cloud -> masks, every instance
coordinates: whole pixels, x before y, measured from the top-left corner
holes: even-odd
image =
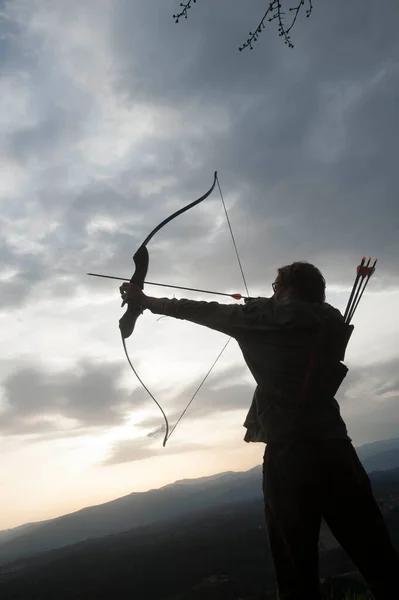
[[[256,384],[246,382],[248,371],[246,366],[233,365],[218,372],[213,372],[204,384],[199,390],[196,382],[183,387],[179,393],[173,395],[173,403],[171,409],[169,408],[167,416],[171,428],[175,425],[187,407],[187,412],[184,416],[185,421],[203,419],[220,414],[226,414],[230,411],[234,412],[245,407],[249,407]],[[164,427],[159,429],[160,418],[157,414],[144,420],[140,424],[143,429],[148,428],[154,430],[147,437],[159,437],[164,434]]]
[[[346,3],[342,0],[315,8],[312,18],[300,20],[295,30],[295,49],[288,52],[272,27],[266,29],[252,53],[237,50],[263,10],[265,2],[257,0],[250,11],[241,3],[221,2],[211,9],[202,1],[180,25],[173,23],[176,1],[157,3],[41,1],[4,2],[2,33],[4,76],[1,86],[0,151],[6,175],[1,188],[2,214],[0,225],[5,234],[0,243],[0,310],[7,323],[30,318],[40,306],[49,311],[47,329],[60,305],[70,312],[71,329],[87,323],[87,314],[75,308],[85,298],[99,299],[89,316],[102,324],[91,334],[102,339],[109,308],[100,306],[109,289],[109,282],[84,278],[85,271],[102,271],[130,277],[133,253],[151,229],[169,214],[205,192],[217,167],[250,289],[267,294],[277,266],[303,257],[320,265],[330,284],[351,285],[354,266],[365,251],[383,259],[375,287],[398,286],[397,270],[399,215],[397,200],[398,78],[396,21],[384,15],[397,13],[396,1],[387,0],[384,11],[373,1]],[[6,433],[51,432],[59,415],[72,427],[103,427],[120,423],[131,406],[130,397],[125,408],[118,404],[120,364],[78,362],[71,371],[32,368],[16,370],[3,383],[8,408],[2,426]],[[150,243],[150,269],[151,279],[230,291],[243,291],[220,201],[216,195],[161,230]],[[226,411],[245,406],[251,388],[238,377],[232,393],[232,371],[226,370],[190,409],[191,416],[208,416],[215,407]],[[186,389],[172,400],[171,420],[177,419]],[[41,351],[41,334],[37,331],[37,348]],[[156,429],[155,419],[142,422]]]
[[[122,366],[113,364],[97,364],[87,362],[76,365],[73,371],[49,372],[34,366],[27,366],[16,370],[3,380],[2,384],[5,407],[0,419],[0,431],[6,435],[43,435],[44,440],[49,434],[70,435],[79,430],[82,435],[90,428],[104,429],[122,424],[132,407],[137,405],[143,395],[141,391],[137,390],[127,395],[121,389],[118,383]]]
[[[334,283],[345,281],[353,263],[363,253],[366,239],[370,253],[382,255],[387,275],[396,278],[398,212],[396,202],[396,117],[398,71],[395,60],[397,45],[393,21],[381,22],[379,9],[371,2],[362,5],[369,21],[353,19],[359,10],[355,7],[326,6],[296,26],[296,49],[289,53],[271,27],[265,30],[255,52],[237,53],[237,49],[264,4],[256,2],[251,13],[238,6],[211,10],[202,5],[177,27],[171,19],[175,2],[164,2],[155,13],[153,4],[102,3],[94,15],[89,5],[67,8],[64,2],[44,3],[37,0],[29,5],[19,1],[7,4],[8,28],[14,23],[16,34],[6,39],[9,95],[13,94],[14,118],[8,124],[4,153],[9,163],[30,168],[29,184],[14,192],[13,207],[20,206],[21,218],[11,220],[8,267],[17,271],[7,283],[2,306],[25,305],[36,290],[48,282],[55,297],[68,293],[58,280],[65,274],[97,269],[128,272],[133,251],[151,229],[170,212],[203,192],[215,166],[219,169],[224,192],[233,203],[231,217],[249,280],[255,286],[272,277],[277,265],[299,257],[319,261]],[[213,222],[222,215],[216,197],[200,207],[165,228],[151,244],[153,274],[170,272],[170,277],[190,278],[195,263],[195,283],[202,285],[241,283],[226,230],[217,231]],[[354,25],[350,35],[337,37],[349,20]],[[27,237],[34,246],[30,254],[25,249]],[[337,68],[337,55],[346,57]],[[369,39],[376,41],[371,53]],[[263,256],[274,257],[264,264]]]
[[[339,397],[343,416],[347,422],[350,435],[357,444],[365,443],[369,440],[387,439],[396,436],[399,426],[399,394],[398,357],[396,356],[391,359],[383,362],[377,362],[363,367],[359,365],[351,369],[341,389]]]
[[[161,416],[157,409],[153,410],[153,402],[141,385],[133,380],[128,390],[121,386],[121,380],[126,371],[125,362],[112,363],[83,361],[75,365],[73,370],[51,371],[33,364],[14,368],[2,383],[3,408],[0,421],[0,432],[4,435],[33,436],[33,441],[62,437],[86,436],[88,431],[102,431],[123,425],[130,417],[141,413],[143,409],[152,411],[154,416],[140,417],[135,427],[148,438],[160,439],[164,434],[164,425],[160,429]],[[190,406],[188,419],[205,419],[213,414],[237,410],[247,405],[254,387],[240,382],[246,374],[245,366],[228,368],[212,375]],[[157,395],[162,405],[165,397],[167,415],[171,427],[175,424],[195,391],[197,383],[186,385],[181,381],[182,386],[177,394],[173,386],[164,385]],[[131,442],[138,445],[146,442],[142,439]]]
[[[162,455],[172,456],[178,454],[185,454],[206,449],[206,446],[196,443],[177,443],[163,448],[159,441],[156,446],[148,445],[148,440],[143,439],[137,440],[123,440],[115,444],[108,456],[102,463],[103,466],[108,466],[139,461]]]
[[[397,375],[397,358],[384,362],[380,362],[364,367],[358,366],[351,369],[337,397],[339,401],[342,415],[347,425],[349,434],[356,446],[371,440],[386,439],[396,436],[399,425],[399,379]],[[184,427],[186,431],[191,432],[194,425],[198,425],[201,432],[201,422],[205,424],[212,417],[222,416],[225,423],[230,422],[229,413],[238,417],[237,411],[249,409],[254,388],[250,383],[237,383],[237,377],[244,375],[244,368],[227,370],[220,374],[214,375],[207,387],[193,403],[179,428]],[[163,449],[161,443],[166,432],[159,413],[155,415],[140,422],[140,428],[152,431],[147,436],[132,440],[123,440],[114,444],[108,456],[102,464],[108,465],[139,461],[166,453],[174,455],[207,448],[203,444],[171,441]],[[185,405],[167,415],[171,431],[186,406]],[[183,400],[179,396],[175,401],[175,406]],[[243,424],[237,420],[237,431]],[[207,439],[204,432],[201,439]],[[186,391],[180,396],[187,396]]]

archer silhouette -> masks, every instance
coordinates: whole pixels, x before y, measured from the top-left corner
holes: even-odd
[[[153,313],[185,320],[219,331],[235,339],[257,384],[250,409],[244,424],[246,442],[266,443],[263,466],[263,488],[268,535],[275,568],[278,592],[281,600],[319,600],[318,541],[322,516],[326,521],[332,532],[366,580],[376,600],[391,600],[399,570],[399,559],[392,544],[385,522],[372,492],[370,481],[354,449],[335,396],[348,370],[343,363],[346,347],[353,330],[350,321],[375,266],[362,259],[344,317],[336,308],[325,302],[325,279],[316,267],[306,262],[296,262],[278,269],[271,298],[248,299],[243,305],[149,297],[136,285],[125,283],[120,287],[121,297],[139,312],[148,309]]]

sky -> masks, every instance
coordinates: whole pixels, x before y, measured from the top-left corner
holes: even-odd
[[[399,12],[396,0],[315,1],[311,18],[300,17],[291,33],[295,48],[290,50],[279,37],[274,23],[269,23],[252,50],[237,51],[264,14],[265,0],[198,0],[179,25],[171,17],[179,8],[178,0],[0,0],[0,344],[0,529],[54,517],[128,494],[160,487],[176,480],[249,469],[262,461],[263,444],[245,444],[243,424],[255,385],[235,342],[231,342],[167,444],[162,448],[162,414],[137,381],[124,356],[118,326],[121,310],[118,281],[87,277],[89,271],[130,278],[133,272],[132,256],[151,229],[171,213],[205,193],[217,171],[251,296],[269,296],[278,266],[304,259],[319,266],[327,281],[327,301],[343,311],[362,255],[380,258],[378,266],[354,318],[355,331],[345,358],[350,371],[337,397],[354,445],[397,436],[399,424],[398,320],[399,290],[399,212],[397,194],[399,119],[399,40],[396,28]],[[245,292],[218,190],[209,198],[162,229],[149,244],[148,280],[228,292]],[[126,344],[134,366],[164,409],[172,427],[227,339],[221,334],[186,322],[154,316],[146,311]],[[208,300],[214,297],[146,286],[147,294]]]

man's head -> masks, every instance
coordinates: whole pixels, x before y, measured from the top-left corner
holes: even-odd
[[[320,271],[313,265],[304,261],[299,261],[278,269],[277,277],[273,285],[276,300],[280,300],[292,298],[314,303],[321,303],[325,301],[325,291],[326,283],[324,278]]]

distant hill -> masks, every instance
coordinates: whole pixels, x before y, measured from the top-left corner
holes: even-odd
[[[399,438],[392,438],[392,439],[377,441],[371,443],[365,444],[361,446],[356,448],[359,457],[364,465],[367,459],[371,458],[387,451],[395,450],[399,450]],[[399,464],[394,465],[399,467]]]
[[[192,517],[203,511],[244,502],[262,501],[261,480],[261,467],[258,466],[246,472],[229,472],[197,479],[179,481],[161,488],[141,493],[133,493],[119,499],[96,506],[85,508],[79,511],[48,521],[30,524],[0,532],[0,565],[48,550],[63,547],[87,540],[123,532],[136,528],[152,524],[161,523],[177,518]],[[375,442],[356,449],[359,456],[368,472],[399,467],[399,439]]]
[[[42,523],[38,523],[35,528],[17,528],[16,535],[12,536],[13,530],[9,530],[8,538],[0,539],[0,565],[16,559],[90,539],[121,532],[146,525],[153,524],[188,515],[193,516],[197,513],[209,509],[245,501],[262,500],[261,481],[261,466],[246,472],[238,473],[229,472],[199,479],[179,481],[162,488],[140,493],[135,493],[101,505],[91,507]]]
[[[225,598],[267,598],[265,593],[274,590],[274,571],[267,542],[262,502],[258,500],[236,503],[181,517],[110,536],[89,540],[70,546],[50,551],[0,567],[0,597],[5,600],[102,600],[133,598],[135,600],[213,600]],[[355,568],[341,547],[320,552],[320,577],[327,578],[344,573],[353,573]],[[395,495],[399,498],[399,469],[373,474],[371,478],[377,497],[387,500]],[[394,543],[399,550],[399,505],[385,513],[387,524]],[[228,588],[221,583],[226,580],[230,582],[233,594],[227,595]],[[216,587],[209,587],[209,583],[220,584]]]
[[[395,468],[399,466],[399,448],[393,448],[380,452],[374,456],[370,456],[362,461],[362,463],[367,472],[372,473],[370,472],[376,471],[387,470]]]
[[[43,521],[39,522],[31,523],[24,524],[20,526],[5,530],[0,531],[0,544],[6,541],[10,541],[10,540],[23,534],[29,533],[45,525],[49,521]]]
[[[192,516],[181,517],[110,536],[89,540],[70,546],[49,551],[0,568],[0,598],[10,600],[103,600],[131,598],[135,600],[161,600],[190,588],[198,582],[211,575],[225,572],[246,583],[249,592],[241,596],[246,598],[255,591],[260,582],[269,579],[272,587],[272,567],[267,545],[262,505],[260,501],[229,504],[226,509],[215,508],[201,511]]]
[[[399,467],[399,438],[395,438],[393,439],[379,441],[364,445],[356,449],[360,459],[367,472],[380,471]]]

